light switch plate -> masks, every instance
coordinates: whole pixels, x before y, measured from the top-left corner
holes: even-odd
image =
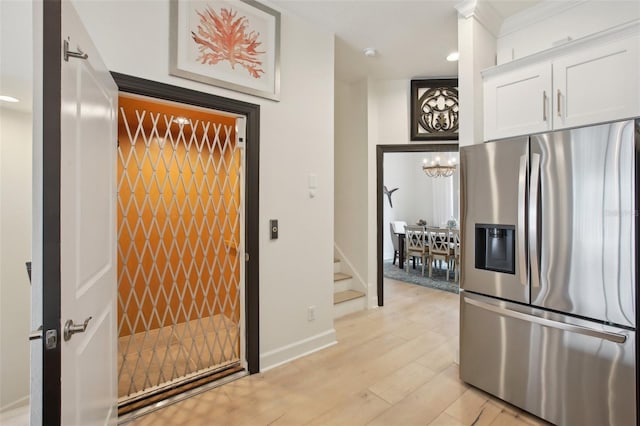
[[[278,229],[279,231],[278,224],[278,220],[274,219],[270,220],[270,239],[277,239],[278,237]]]
[[[318,185],[318,178],[317,174],[314,174],[312,173],[308,175],[308,188],[311,189],[317,189]]]

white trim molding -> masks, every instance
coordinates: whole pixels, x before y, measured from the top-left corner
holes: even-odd
[[[347,258],[344,253],[338,246],[334,241],[334,249],[340,261],[345,263],[347,267],[347,271],[341,271],[346,272],[350,274],[353,278],[355,283],[360,287],[361,291],[367,293],[368,289],[366,282],[358,272],[351,262]]]
[[[477,0],[463,0],[454,6],[458,12],[458,16],[462,18],[467,19],[473,16],[475,9],[477,5]]]
[[[570,1],[544,1],[511,16],[503,20],[498,37],[502,37],[530,26],[559,14],[590,0],[572,0]]]
[[[265,353],[260,355],[260,371],[264,372],[290,362],[294,360],[324,349],[337,344],[335,328],[333,328],[324,332]]]
[[[541,62],[545,60],[551,60],[573,50],[593,45],[596,43],[604,43],[617,40],[623,38],[640,35],[640,18],[635,20],[619,25],[609,29],[585,36],[551,48],[489,68],[481,71],[481,75],[485,78],[491,76],[532,64]]]
[[[23,397],[11,402],[6,405],[2,407],[0,407],[0,414],[5,414],[10,411],[20,409],[18,408],[24,407],[28,407],[30,398],[29,395],[27,395]]]
[[[502,22],[502,18],[491,4],[485,1],[473,0],[463,0],[454,6],[458,13],[459,18],[470,19],[472,16],[496,38],[500,32]]]

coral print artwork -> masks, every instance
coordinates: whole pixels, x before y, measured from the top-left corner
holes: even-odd
[[[254,0],[170,0],[171,33],[170,74],[208,84],[273,100],[279,101],[280,79],[279,56],[280,34],[280,13]]]
[[[259,49],[262,44],[260,40],[260,33],[250,29],[250,21],[246,16],[240,15],[238,11],[230,8],[221,8],[219,13],[210,6],[201,11],[195,10],[200,19],[197,31],[191,33],[193,40],[197,45],[200,53],[197,60],[204,64],[214,65],[226,60],[234,71],[237,65],[245,69],[252,78],[260,79],[264,73],[263,67],[263,58],[265,51]]]

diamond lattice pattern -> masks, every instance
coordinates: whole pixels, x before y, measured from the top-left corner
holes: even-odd
[[[239,256],[241,220],[240,207],[241,150],[235,145],[235,119],[197,110],[190,111],[133,98],[121,97],[119,101],[118,195],[119,393],[121,401],[210,370],[238,362],[240,357],[240,265]]]

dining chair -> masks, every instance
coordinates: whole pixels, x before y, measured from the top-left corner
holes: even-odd
[[[452,254],[450,248],[450,233],[448,229],[428,227],[426,231],[429,241],[429,277],[432,278],[432,268],[435,261],[439,260],[443,261],[446,266],[446,274],[447,282],[449,279],[449,263],[452,258]]]
[[[413,257],[413,267],[415,270],[415,259],[420,257],[422,265],[422,276],[424,276],[426,262],[429,255],[429,247],[428,242],[426,239],[425,228],[422,226],[407,226],[405,229],[405,238],[406,254],[405,258]],[[409,262],[407,259],[407,273],[409,266]]]
[[[399,258],[399,238],[398,234],[405,234],[405,227],[407,226],[406,222],[402,221],[390,221],[390,229],[391,239],[393,246],[394,252],[394,256],[392,264],[395,266],[396,258]]]

